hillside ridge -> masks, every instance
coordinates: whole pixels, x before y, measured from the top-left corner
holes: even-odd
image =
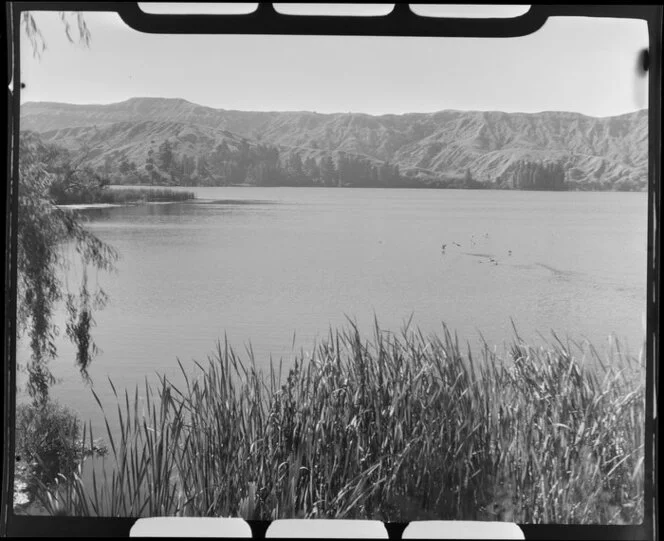
[[[153,153],[168,140],[176,158],[210,156],[223,141],[233,149],[243,140],[250,148],[272,147],[278,154],[277,162],[281,168],[290,160],[320,164],[321,158],[332,158],[338,167],[339,156],[345,155],[372,163],[399,167],[399,173],[414,185],[443,187],[459,177],[471,178],[481,185],[514,186],[515,171],[526,164],[556,164],[563,168],[567,184],[573,189],[645,189],[647,182],[647,109],[610,117],[595,117],[573,112],[508,113],[499,111],[471,111],[443,110],[430,113],[412,113],[377,115],[362,113],[318,113],[310,111],[245,111],[218,109],[199,105],[180,98],[148,98],[134,97],[119,103],[82,105],[51,102],[25,102],[21,108],[21,128],[37,132],[47,141],[77,151],[85,145],[93,146],[93,164],[98,167],[111,160],[113,171],[125,157],[139,168],[146,166],[150,149]],[[224,173],[220,170],[208,182],[224,182]]]

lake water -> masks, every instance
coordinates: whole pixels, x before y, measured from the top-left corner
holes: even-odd
[[[643,193],[609,193],[377,189],[228,187],[224,188],[193,188],[198,199],[190,202],[89,210],[90,229],[122,254],[117,274],[91,273],[110,296],[110,304],[96,315],[95,341],[102,351],[89,369],[96,390],[106,404],[115,404],[107,377],[119,388],[132,388],[157,374],[178,375],[177,357],[190,368],[193,358],[204,361],[224,334],[239,353],[251,342],[258,366],[267,367],[270,355],[288,365],[298,349],[311,350],[315,340],[325,337],[329,328],[344,325],[348,315],[370,334],[375,314],[382,328],[398,331],[411,315],[424,332],[439,331],[443,321],[475,345],[480,333],[499,348],[513,337],[512,317],[522,337],[538,343],[538,332],[549,337],[551,329],[577,340],[590,339],[601,351],[612,333],[636,355],[645,336],[647,229],[647,195]],[[74,365],[74,349],[64,338],[59,341],[59,357],[51,366],[60,381],[52,395],[91,420],[97,436],[104,435],[99,410]],[[67,279],[76,287],[80,269],[74,269]],[[24,345],[19,346],[19,359],[27,354]]]

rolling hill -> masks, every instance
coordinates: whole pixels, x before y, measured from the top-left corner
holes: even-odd
[[[398,167],[400,175],[414,185],[440,185],[441,181],[469,176],[483,185],[508,185],[518,164],[548,162],[562,165],[568,184],[575,189],[645,189],[647,182],[647,109],[614,117],[598,118],[567,112],[517,113],[467,111],[448,111],[375,116],[357,113],[271,112],[234,111],[200,106],[182,99],[133,98],[123,102],[106,105],[79,105],[44,102],[24,103],[21,108],[21,129],[37,132],[45,140],[77,151],[86,145],[92,165],[116,171],[123,159],[134,163],[139,171],[167,140],[175,158],[225,162],[231,154],[248,167],[268,150],[278,153],[277,163],[286,168],[293,161],[311,164],[328,157],[338,164],[340,156],[349,156],[375,168],[385,164]],[[224,182],[224,170],[218,167],[212,183]],[[215,153],[221,146],[225,153]],[[239,155],[242,146],[246,156]],[[202,177],[191,181],[202,182]]]

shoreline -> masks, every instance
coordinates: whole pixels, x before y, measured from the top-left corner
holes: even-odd
[[[98,203],[76,204],[67,204],[55,205],[59,208],[74,210],[101,209],[106,208],[112,208],[145,205],[160,205],[177,203],[181,203],[186,201],[175,200],[173,201],[135,201],[123,203]]]
[[[369,186],[329,186],[311,185],[301,186],[287,185],[261,186],[249,184],[231,184],[227,185],[197,185],[193,186],[187,185],[110,185],[107,187],[113,190],[124,189],[145,189],[149,190],[168,189],[174,189],[178,191],[185,189],[189,190],[219,188],[247,188],[258,189],[262,188],[273,189],[287,188],[302,189],[332,189],[373,190],[390,191],[392,190],[439,191],[502,192],[537,193],[607,193],[626,194],[630,193],[637,194],[648,194],[648,190],[582,190],[578,189],[570,190],[531,190],[515,189],[493,188],[452,188],[450,187],[446,188],[427,186],[411,186],[391,187]]]

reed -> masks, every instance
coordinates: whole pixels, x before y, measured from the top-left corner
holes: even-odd
[[[114,203],[118,204],[122,203],[143,202],[177,202],[189,200],[196,198],[194,192],[175,190],[164,188],[160,189],[154,188],[116,188],[103,190],[100,195],[98,203]]]
[[[484,342],[475,354],[444,326],[441,334],[430,337],[408,327],[398,336],[375,327],[372,340],[365,340],[352,322],[347,328],[333,332],[309,355],[301,353],[282,382],[281,367],[271,363],[267,375],[258,370],[252,353],[244,363],[226,342],[190,375],[181,365],[184,383],[178,387],[162,376],[157,386],[116,393],[120,436],[115,438],[106,421],[113,465],[111,474],[93,475],[92,483],[84,483],[78,474],[41,491],[41,499],[48,512],[90,516],[242,516],[249,519],[306,518],[369,518],[388,521],[434,519],[507,520],[522,523],[640,523],[643,518],[644,480],[644,359],[627,357],[617,346],[603,358],[592,348],[555,340],[541,347],[529,346],[516,336],[508,352],[500,356]],[[139,391],[146,399],[139,407]]]
[[[113,189],[103,188],[93,190],[74,192],[58,193],[53,195],[54,202],[59,205],[80,204],[124,204],[154,202],[178,202],[195,199],[195,192],[175,190],[164,188],[130,188],[114,187]]]

